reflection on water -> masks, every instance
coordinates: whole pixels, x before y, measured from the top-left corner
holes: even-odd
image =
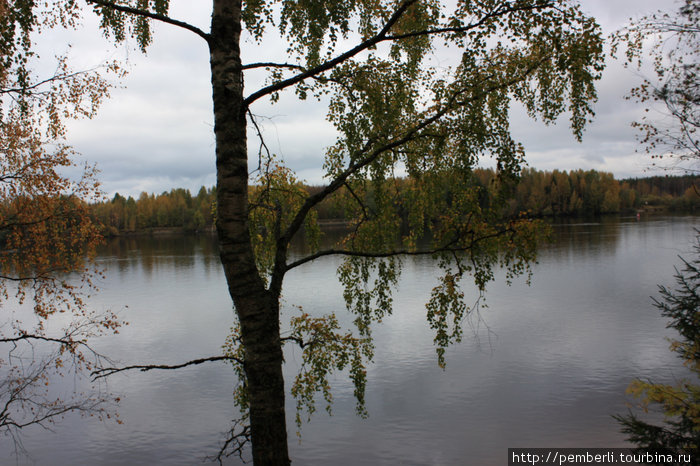
[[[101,249],[100,254],[104,261],[115,264],[120,273],[130,273],[134,267],[139,267],[149,276],[160,267],[170,267],[190,269],[194,267],[195,260],[201,260],[205,270],[209,273],[215,272],[221,267],[217,256],[218,252],[216,243],[211,235],[162,235],[149,237],[127,236],[108,239]]]
[[[684,371],[667,347],[665,323],[650,302],[658,283],[671,285],[676,256],[690,253],[696,217],[665,217],[645,221],[611,218],[585,223],[572,221],[553,225],[554,242],[542,249],[530,288],[519,279],[509,288],[500,276],[489,286],[485,308],[472,318],[463,343],[447,350],[447,370],[439,370],[423,307],[436,280],[434,264],[426,257],[407,258],[395,298],[395,312],[375,332],[377,347],[375,363],[369,368],[367,402],[369,420],[355,417],[351,386],[343,375],[333,379],[334,405],[332,418],[321,410],[302,429],[300,443],[294,440],[295,425],[289,426],[292,461],[305,465],[406,464],[410,465],[505,464],[508,447],[621,447],[625,442],[610,414],[626,411],[625,387],[634,376],[671,380]],[[218,353],[231,323],[232,311],[213,239],[207,236],[189,237],[121,238],[108,242],[99,258],[108,275],[92,306],[117,309],[132,323],[120,334],[98,341],[99,349],[125,363],[172,363]],[[24,444],[38,465],[180,464],[190,465],[215,452],[235,413],[230,400],[235,376],[224,363],[172,371],[116,375],[109,380],[109,390],[125,395],[120,410],[124,425],[70,417],[53,432],[29,430]],[[328,257],[294,270],[284,284],[284,311],[287,318],[298,304],[311,313],[344,312],[344,302],[334,272],[340,260]],[[289,380],[299,363],[300,353],[288,347],[285,371]],[[10,446],[1,442],[2,462],[12,460]],[[477,292],[466,286],[469,301]]]

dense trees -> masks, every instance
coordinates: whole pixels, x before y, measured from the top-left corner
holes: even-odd
[[[581,170],[544,172],[528,169],[523,172],[514,196],[509,202],[512,212],[525,210],[536,216],[583,216],[625,212],[632,210],[659,208],[674,210],[692,210],[700,206],[700,196],[694,191],[693,186],[697,181],[697,176],[663,176],[635,179],[615,180],[612,174],[593,170]]]
[[[551,123],[566,110],[574,136],[579,138],[593,113],[594,83],[603,68],[602,40],[597,24],[566,0],[486,0],[448,4],[434,0],[382,0],[370,1],[212,0],[211,28],[207,31],[169,15],[169,0],[85,0],[100,17],[103,30],[118,42],[133,36],[142,50],[152,41],[150,21],[158,21],[184,29],[207,44],[210,59],[217,176],[217,229],[222,263],[239,323],[229,344],[229,355],[244,380],[236,398],[244,410],[255,464],[288,464],[282,344],[290,343],[302,346],[309,370],[296,379],[294,392],[302,408],[312,406],[314,392],[325,390],[328,373],[349,366],[361,410],[364,391],[364,364],[372,353],[372,324],[392,310],[391,294],[404,254],[431,254],[443,271],[427,303],[429,325],[435,330],[440,363],[447,345],[460,339],[465,306],[459,280],[470,275],[482,289],[498,264],[508,267],[511,274],[523,272],[534,255],[536,225],[521,217],[510,217],[503,206],[524,161],[523,148],[509,135],[509,107],[514,100],[522,103],[530,115]],[[247,126],[255,103],[292,90],[300,98],[327,96],[328,120],[338,129],[338,139],[325,153],[326,186],[312,195],[305,191],[289,169],[275,160],[274,154],[261,154],[260,169],[252,180],[248,167]],[[313,319],[302,313],[292,318],[292,335],[280,335],[280,298],[285,275],[299,266],[329,254],[347,257],[339,272],[348,309],[355,317],[355,330],[338,330],[334,315]],[[331,195],[337,195],[347,217],[354,219],[347,239],[331,249],[319,249],[314,208]],[[497,173],[488,207],[472,182],[473,169],[482,155],[496,159]],[[255,43],[270,39],[283,44],[283,60],[274,61],[241,47],[243,35]],[[292,237],[306,229],[311,253],[290,263],[287,253]],[[78,1],[56,0],[51,4],[56,16],[74,18],[82,13]],[[243,85],[250,72],[267,74],[265,83],[246,91]],[[399,171],[407,174],[405,197],[393,181]],[[418,249],[418,238],[426,236],[431,240]],[[30,13],[37,7],[27,0]]]
[[[195,197],[187,189],[178,188],[158,195],[143,193],[136,199],[131,197],[125,198],[117,193],[112,199],[92,204],[90,208],[91,213],[97,222],[103,226],[103,233],[107,235],[114,235],[124,233],[149,231],[160,228],[177,228],[186,231],[200,231],[213,230],[214,225],[216,189],[202,187]]]
[[[100,358],[88,345],[88,337],[115,330],[120,324],[112,313],[96,314],[87,309],[84,297],[94,289],[93,279],[100,272],[90,263],[101,235],[89,214],[87,203],[100,198],[93,167],[75,167],[72,150],[64,144],[66,118],[92,116],[109,89],[109,83],[95,71],[82,72],[71,70],[64,56],[56,58],[54,74],[41,76],[32,69],[40,59],[32,50],[33,33],[56,22],[72,25],[74,19],[69,11],[55,12],[35,11],[33,2],[0,2],[0,310],[0,433],[11,435],[20,447],[19,430],[32,424],[45,426],[71,411],[102,415],[109,398],[103,393],[85,393],[66,398],[56,395],[53,382],[57,375],[85,376]],[[102,67],[104,73],[117,72],[113,64]],[[79,175],[70,178],[64,174],[71,168]]]
[[[533,216],[579,216],[626,212],[634,210],[654,208],[684,211],[696,210],[700,205],[700,197],[693,188],[698,176],[660,176],[637,179],[615,180],[610,173],[583,170],[543,172],[527,168],[521,172],[517,188],[508,196],[504,210],[511,216],[526,211]],[[111,199],[90,205],[90,213],[102,227],[103,234],[110,235],[139,232],[147,232],[164,228],[191,232],[214,231],[216,189],[202,187],[194,198],[186,189],[176,189],[156,195],[143,193],[136,199],[117,194]],[[491,169],[474,169],[469,188],[477,189],[480,206],[485,209],[495,201],[493,187],[497,180],[497,173]],[[313,208],[320,222],[346,223],[353,220],[346,215],[342,202],[343,187],[338,193],[325,199]],[[401,197],[405,198],[410,190],[410,182],[404,178],[398,178],[392,181]],[[323,186],[303,186],[306,195],[312,195],[323,190]],[[407,212],[397,204],[398,211],[405,222]]]

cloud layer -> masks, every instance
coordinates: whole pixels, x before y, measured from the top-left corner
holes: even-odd
[[[200,38],[176,28],[156,25],[154,43],[145,57],[133,51],[128,53],[130,73],[93,120],[70,123],[69,141],[89,163],[98,163],[105,192],[137,196],[141,191],[160,192],[181,186],[195,191],[202,185],[215,184],[213,122],[207,47]],[[630,123],[641,116],[643,108],[623,98],[640,77],[611,60],[599,85],[599,102],[595,105],[596,119],[588,128],[581,143],[574,141],[565,118],[552,127],[533,121],[515,107],[511,120],[514,136],[526,146],[528,165],[538,169],[595,169],[613,172],[616,177],[643,176],[650,164],[647,156],[636,152],[638,146]],[[275,107],[263,102],[253,107],[269,148],[278,155],[308,183],[323,183],[321,166],[324,148],[335,140],[334,130],[325,120],[324,103],[299,102],[291,96],[282,98]],[[93,20],[86,20],[85,29],[75,33],[56,32],[46,36],[46,53],[61,53],[61,44],[72,42],[72,54],[85,66],[92,66],[121,52],[102,41]],[[655,10],[659,3],[653,0],[585,0],[584,10],[596,17],[606,34],[624,25],[628,19]],[[172,15],[207,29],[208,13],[199,2],[174,2]],[[243,56],[256,57],[280,53],[282,48],[274,44],[255,45],[247,42],[242,48]],[[250,166],[256,167],[258,144],[253,130],[249,134]],[[256,83],[254,75],[246,84],[251,90]]]

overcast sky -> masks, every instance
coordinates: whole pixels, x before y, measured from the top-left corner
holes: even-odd
[[[203,40],[189,32],[165,25],[156,26],[154,43],[146,56],[132,50],[128,52],[130,72],[93,120],[70,123],[68,141],[82,154],[80,159],[97,164],[104,191],[110,196],[116,192],[136,196],[143,191],[160,193],[180,186],[195,191],[202,185],[211,186],[215,183],[213,121],[207,49]],[[641,116],[643,109],[636,104],[625,100],[624,96],[641,77],[611,60],[598,86],[599,100],[595,106],[596,118],[586,131],[583,143],[577,143],[571,135],[565,118],[556,126],[546,126],[528,119],[515,110],[512,118],[514,137],[525,144],[529,166],[542,170],[565,169],[593,169],[612,172],[617,178],[649,175],[650,158],[636,151],[639,147],[630,123]],[[323,184],[322,161],[324,147],[335,141],[334,129],[325,121],[325,106],[298,102],[292,98],[282,98],[279,104],[257,103],[252,112],[264,117],[261,121],[267,143],[305,182]],[[88,67],[125,52],[123,47],[116,51],[101,39],[87,20],[86,29],[78,34],[58,33],[45,35],[44,54],[65,52],[68,41],[72,44],[71,55],[80,66]],[[670,0],[582,0],[584,10],[594,16],[607,34],[626,24],[629,19],[662,8],[675,8],[677,3]],[[210,13],[208,0],[172,0],[172,16],[190,22],[207,31]],[[269,54],[279,54],[284,45],[266,44],[259,46],[243,44],[244,61],[251,62]],[[257,150],[254,134],[248,133],[251,154]],[[255,77],[247,77],[248,90],[253,88]]]

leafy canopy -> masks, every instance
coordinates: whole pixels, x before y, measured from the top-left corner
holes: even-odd
[[[348,310],[355,316],[356,336],[336,332],[335,315],[329,314],[320,321],[303,313],[292,320],[290,334],[281,341],[295,341],[305,350],[306,385],[328,397],[326,377],[330,368],[340,369],[349,363],[362,404],[363,370],[354,364],[371,356],[371,325],[392,312],[392,292],[400,275],[403,256],[417,254],[433,254],[443,272],[427,304],[427,319],[435,331],[439,364],[444,364],[445,346],[460,339],[463,316],[468,312],[459,282],[469,274],[482,291],[498,265],[508,267],[510,275],[525,272],[534,258],[539,226],[523,217],[505,215],[503,206],[521,172],[525,156],[523,147],[510,136],[509,108],[517,101],[532,116],[550,124],[566,113],[574,136],[580,140],[596,99],[594,84],[603,69],[602,37],[594,19],[586,17],[575,3],[565,0],[466,0],[447,2],[432,0],[349,0],[345,1],[255,0],[214,4],[218,14],[241,11],[242,44],[223,44],[217,34],[239,24],[213,24],[210,33],[168,15],[170,3],[164,0],[87,0],[101,17],[103,31],[118,42],[134,37],[144,51],[151,40],[151,21],[156,20],[191,31],[206,41],[212,52],[225,49],[230,59],[225,74],[212,73],[214,80],[227,80],[231,88],[248,81],[238,77],[264,73],[264,83],[246,90],[235,105],[256,125],[252,110],[260,99],[277,100],[282,92],[293,89],[299,99],[316,98],[328,103],[327,119],[336,127],[338,138],[326,151],[323,165],[328,185],[316,193],[305,192],[290,170],[273,154],[260,150],[259,170],[249,182],[249,203],[229,216],[246,216],[258,271],[269,292],[279,300],[285,273],[323,256],[338,255],[346,257],[338,272]],[[353,221],[344,240],[329,248],[320,245],[314,211],[319,203],[332,197]],[[474,182],[473,169],[488,156],[494,159],[499,176],[485,188]],[[292,238],[306,228],[310,253],[290,261],[287,252]],[[269,40],[287,45],[280,57],[258,57],[258,46]],[[301,406],[313,411],[307,389],[298,389]],[[227,346],[228,354],[238,354],[236,332]],[[495,202],[483,204],[482,189],[489,189]],[[323,342],[323,354],[311,350],[314,342]],[[342,348],[331,345],[329,341],[344,342]]]
[[[113,62],[91,71],[72,71],[65,55],[52,57],[55,71],[50,75],[40,75],[34,69],[46,61],[33,50],[36,34],[53,27],[74,27],[78,19],[78,7],[71,1],[54,10],[44,3],[19,0],[11,4],[0,0],[0,309],[3,315],[0,324],[0,406],[0,431],[11,436],[19,446],[19,430],[30,425],[47,425],[70,411],[105,415],[104,404],[111,398],[104,393],[76,394],[71,398],[58,397],[52,390],[53,377],[70,374],[79,377],[102,360],[88,345],[88,337],[116,331],[120,324],[113,313],[97,314],[87,308],[85,297],[95,290],[93,279],[101,273],[91,262],[101,238],[89,214],[87,203],[100,197],[95,167],[75,167],[74,153],[65,143],[65,119],[93,116],[111,86],[104,75],[120,73]],[[81,174],[72,178],[65,175],[66,171],[74,166]]]

